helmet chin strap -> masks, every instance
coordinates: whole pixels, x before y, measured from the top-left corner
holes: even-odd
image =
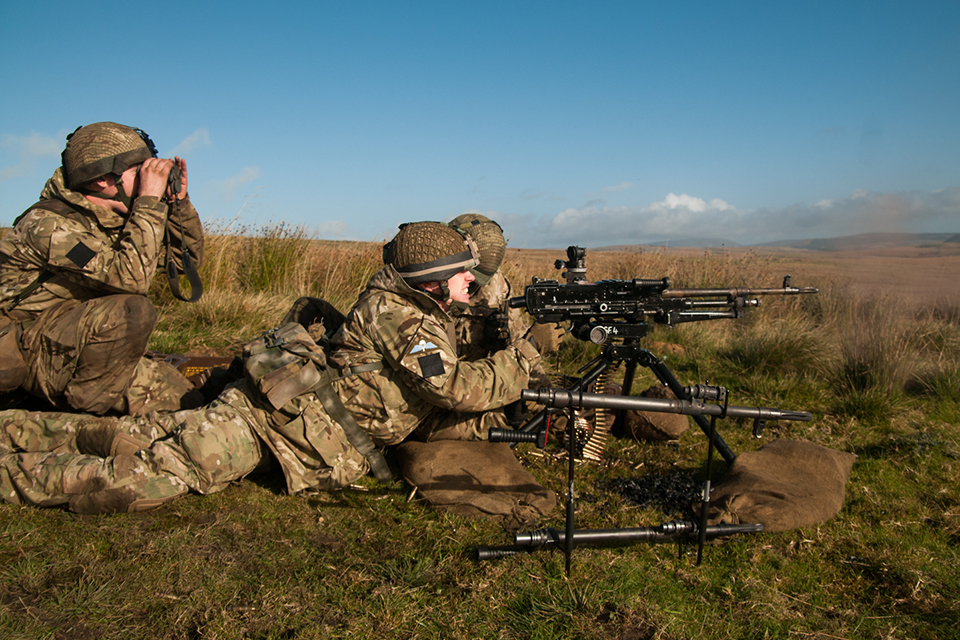
[[[448,313],[451,315],[456,316],[467,310],[470,306],[468,302],[457,301],[449,300],[449,306]]]
[[[439,290],[431,291],[421,287],[421,291],[435,300],[439,303],[448,306],[448,312],[453,311],[459,312],[468,308],[470,304],[453,300],[451,294],[449,287],[448,280],[439,281]]]
[[[110,199],[121,202],[126,208],[128,212],[132,209],[132,204],[133,198],[126,194],[123,184],[122,177],[121,175],[115,183],[118,192],[112,197]]]

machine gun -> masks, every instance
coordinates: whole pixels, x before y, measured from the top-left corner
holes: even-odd
[[[699,542],[697,564],[701,561],[704,542],[708,537],[762,531],[760,524],[734,527],[707,525],[713,451],[715,447],[729,465],[737,457],[716,431],[716,419],[728,417],[753,418],[753,436],[760,437],[767,419],[811,421],[811,413],[758,407],[730,407],[726,388],[701,384],[684,387],[659,358],[639,345],[648,332],[650,322],[670,326],[687,322],[743,317],[745,308],[760,306],[759,295],[792,295],[818,293],[816,288],[794,288],[786,275],[781,288],[673,289],[669,278],[586,282],[585,248],[572,246],[567,249],[567,261],[557,260],[556,269],[566,268],[565,282],[535,278],[522,296],[508,300],[509,308],[525,308],[540,324],[570,322],[570,332],[578,339],[604,346],[601,354],[580,371],[588,371],[568,389],[522,390],[520,400],[544,405],[544,410],[517,430],[490,429],[490,442],[532,442],[542,448],[547,442],[549,412],[575,407],[609,409],[619,412],[630,409],[690,415],[708,437],[706,474],[701,501],[700,522],[671,522],[658,527],[634,529],[574,530],[574,460],[583,454],[586,443],[580,440],[571,418],[567,436],[569,469],[565,532],[547,529],[531,534],[517,534],[513,547],[478,548],[477,559],[496,558],[543,546],[564,547],[568,576],[574,546],[624,543],[695,537]],[[634,397],[630,395],[637,365],[647,366],[678,400]],[[627,362],[621,396],[584,392],[588,387],[621,362]]]
[[[793,287],[789,276],[785,276],[781,288],[758,288],[674,289],[669,278],[649,279],[586,281],[585,248],[570,246],[567,250],[567,261],[556,260],[556,269],[566,268],[564,284],[556,280],[535,278],[522,296],[509,299],[508,307],[523,308],[534,317],[538,324],[570,322],[569,331],[575,338],[604,346],[602,354],[583,368],[589,371],[570,389],[583,390],[612,366],[626,361],[622,394],[629,397],[638,364],[646,367],[681,400],[690,400],[683,387],[659,358],[640,346],[640,341],[648,334],[650,322],[669,326],[684,323],[729,318],[742,318],[746,308],[760,306],[760,295],[793,295],[817,293],[818,289]],[[730,464],[736,456],[718,435],[716,445],[722,457]],[[526,432],[539,431],[546,415],[540,414],[520,428]],[[710,422],[702,416],[694,416],[694,420],[706,434]]]
[[[603,345],[610,340],[624,341],[646,337],[650,322],[671,326],[682,323],[728,318],[742,318],[746,307],[758,307],[761,301],[754,296],[773,295],[792,295],[817,293],[817,288],[793,288],[790,276],[785,276],[781,288],[757,288],[673,289],[670,278],[621,280],[603,280],[591,283],[586,282],[585,249],[572,246],[567,249],[568,260],[554,263],[557,268],[567,267],[565,284],[555,280],[534,278],[533,283],[525,288],[525,295],[509,299],[508,304],[510,308],[524,308],[540,323],[554,323],[571,322],[571,333],[579,339]]]

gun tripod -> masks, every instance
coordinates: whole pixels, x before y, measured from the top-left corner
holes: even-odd
[[[568,482],[565,531],[545,529],[528,534],[515,534],[515,546],[477,549],[477,559],[482,560],[505,556],[547,545],[564,546],[567,576],[571,571],[571,559],[574,547],[580,545],[626,544],[636,541],[694,538],[698,541],[697,564],[701,563],[705,540],[710,537],[763,531],[762,525],[707,525],[714,447],[731,465],[736,456],[716,431],[716,419],[726,417],[754,418],[753,434],[759,437],[766,421],[770,419],[810,421],[811,413],[766,408],[729,406],[726,388],[716,386],[698,385],[684,388],[660,359],[637,344],[639,337],[624,345],[608,345],[599,359],[588,365],[589,371],[568,389],[523,390],[520,399],[544,405],[545,409],[516,431],[491,429],[490,440],[494,442],[533,442],[542,449],[547,441],[548,409],[580,407],[610,408],[620,412],[631,409],[691,415],[708,437],[706,476],[703,487],[699,522],[670,522],[657,527],[597,530],[575,530],[574,484],[576,459],[581,456],[583,447],[576,436],[572,420],[568,432]],[[623,389],[629,395],[638,364],[650,368],[661,382],[670,388],[679,400],[659,399],[591,393],[582,391],[620,361],[627,361]]]

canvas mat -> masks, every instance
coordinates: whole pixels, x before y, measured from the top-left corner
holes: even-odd
[[[727,474],[712,490],[708,520],[710,524],[726,523],[737,524],[762,523],[766,532],[784,531],[819,524],[835,517],[843,506],[846,484],[856,458],[854,454],[836,451],[810,442],[778,439],[753,452],[742,453],[735,460]],[[693,508],[699,514],[700,506],[698,502]]]
[[[423,442],[406,442],[396,447],[396,454],[403,476],[407,482],[414,486],[428,503],[462,515],[499,518],[506,530],[515,530],[524,526],[537,524],[540,519],[556,507],[557,499],[555,493],[541,486],[519,463],[508,444],[473,441],[451,441]]]

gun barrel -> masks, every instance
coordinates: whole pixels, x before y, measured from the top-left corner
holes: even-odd
[[[818,293],[818,288],[812,287],[786,287],[782,288],[759,288],[697,289],[693,288],[685,289],[668,289],[661,292],[660,297],[665,298],[720,297],[735,298],[762,295],[793,295]]]
[[[633,410],[690,415],[704,415],[771,420],[811,421],[813,417],[811,413],[798,411],[784,411],[773,408],[733,406],[726,406],[693,400],[664,399],[591,393],[555,388],[542,388],[537,390],[527,389],[521,391],[521,399],[550,407],[558,407],[607,408],[615,410]]]

